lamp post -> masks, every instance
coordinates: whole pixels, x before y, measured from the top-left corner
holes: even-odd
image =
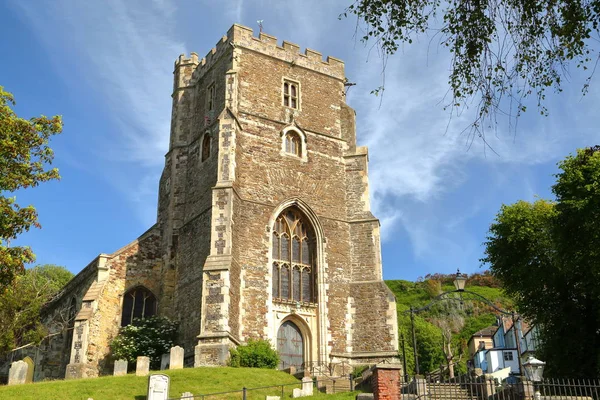
[[[535,385],[543,380],[543,373],[546,363],[535,358],[530,355],[527,360],[523,365],[523,366],[527,379],[533,382],[534,388],[534,399],[537,400],[541,399],[541,395],[539,391],[539,387]]]
[[[409,310],[404,312],[410,312],[411,325],[413,340],[413,352],[415,360],[415,369],[416,375],[420,375],[420,369],[417,351],[417,343],[415,331],[414,314],[428,309],[434,304],[439,301],[446,300],[457,300],[455,299],[445,297],[452,293],[467,293],[474,296],[476,300],[482,301],[492,308],[496,311],[504,315],[511,316],[514,332],[515,344],[517,351],[517,357],[519,369],[519,375],[522,375],[523,371],[523,366],[521,360],[521,349],[519,337],[518,338],[517,322],[519,318],[518,314],[504,310],[498,307],[485,297],[477,293],[466,290],[465,287],[467,278],[465,274],[461,274],[459,268],[453,281],[455,290],[442,293],[431,300],[431,302],[424,306],[419,308],[415,308],[411,306]],[[462,302],[462,297],[460,301]]]

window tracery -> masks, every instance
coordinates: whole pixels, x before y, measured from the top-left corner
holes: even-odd
[[[273,284],[272,293],[274,301],[287,301],[311,303],[316,303],[316,293],[315,284],[316,280],[314,256],[314,235],[309,223],[303,215],[296,209],[287,209],[279,215],[274,224],[272,238],[272,253],[273,263],[272,268]]]
[[[134,319],[137,318],[144,319],[155,315],[157,303],[155,296],[147,289],[144,287],[140,286],[132,289],[125,293],[123,301],[122,317],[121,326],[124,326],[132,324]]]

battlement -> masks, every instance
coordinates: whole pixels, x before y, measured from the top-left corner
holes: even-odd
[[[240,48],[258,52],[287,62],[291,64],[317,71],[341,80],[345,78],[343,61],[329,56],[324,60],[321,52],[306,48],[302,55],[299,45],[283,40],[282,46],[278,46],[276,37],[260,32],[258,37],[254,36],[251,28],[240,25],[234,24],[229,30],[208,53],[204,58],[200,59],[196,53],[192,52],[189,58],[182,53],[175,62],[175,69],[186,66],[193,66],[194,70],[192,80],[196,81],[202,77],[205,73],[223,53],[233,48]]]

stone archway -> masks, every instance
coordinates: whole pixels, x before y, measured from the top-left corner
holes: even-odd
[[[279,369],[284,369],[292,367],[299,369],[303,368],[304,360],[305,339],[303,336],[298,326],[293,322],[287,319],[280,327],[277,334],[277,349],[280,359]]]

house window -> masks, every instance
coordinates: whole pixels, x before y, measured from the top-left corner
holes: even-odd
[[[215,99],[216,93],[215,84],[213,83],[208,86],[207,91],[207,110],[209,111],[213,111],[215,106]]]
[[[276,220],[273,230],[272,239],[272,256],[273,260],[272,269],[272,293],[274,300],[312,303],[316,302],[314,248],[314,235],[307,219],[296,208],[291,208],[282,212]]]
[[[290,131],[285,134],[284,140],[285,142],[285,152],[299,157],[301,156],[301,142],[300,135],[294,131]]]
[[[132,289],[125,293],[123,301],[123,306],[121,326],[126,326],[132,324],[136,318],[142,319],[150,317],[155,315],[157,303],[155,296],[147,289],[141,286]]]
[[[283,84],[283,105],[294,109],[298,109],[299,87],[298,83],[285,80]]]
[[[511,352],[504,352],[503,355],[505,361],[513,361],[513,353]]]
[[[202,139],[201,150],[201,161],[204,161],[210,157],[210,133],[206,132],[203,137]]]

